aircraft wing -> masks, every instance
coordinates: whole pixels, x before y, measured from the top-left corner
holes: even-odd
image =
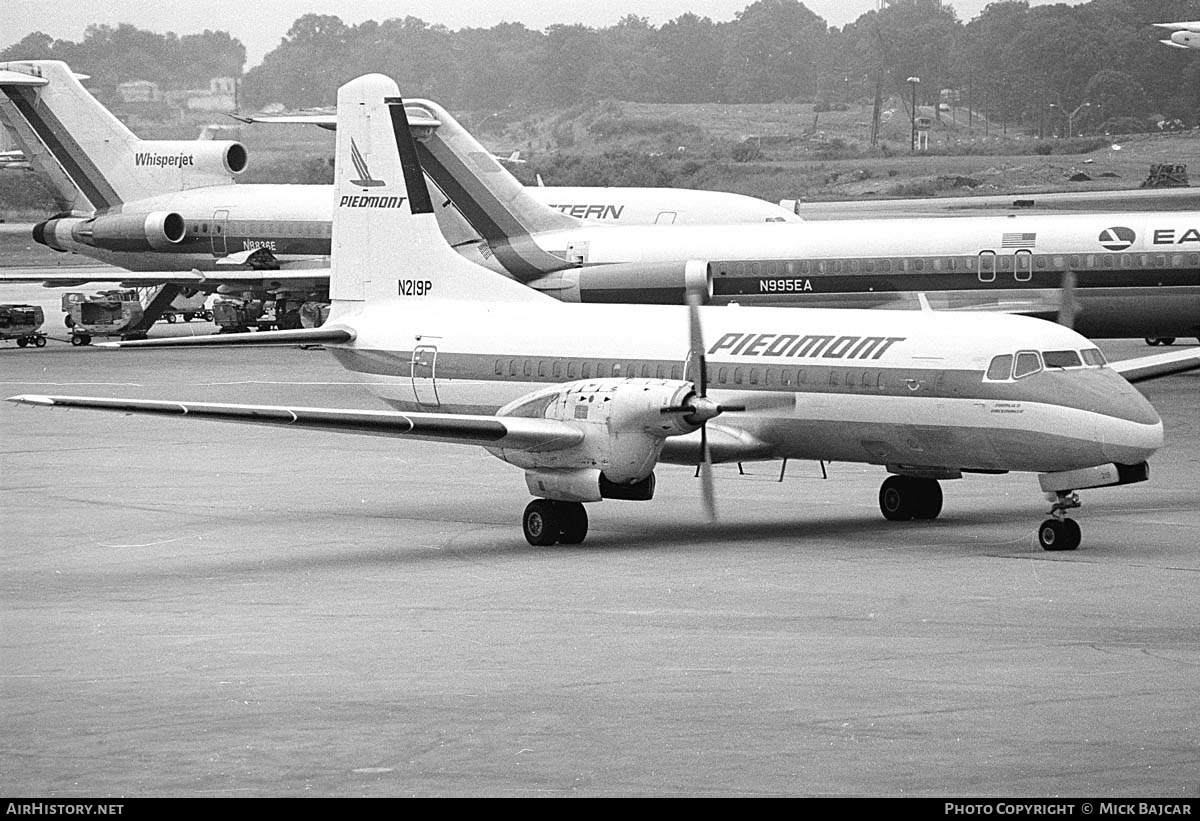
[[[1179,373],[1200,369],[1200,348],[1193,347],[1108,363],[1110,367],[1122,375],[1129,382],[1136,383]]]
[[[183,417],[219,421],[400,438],[409,438],[456,444],[467,444],[526,451],[551,451],[570,447],[582,441],[583,433],[579,428],[563,421],[535,418],[340,409],[183,402],[72,396],[19,395],[7,399],[17,404],[113,411],[119,413]]]
[[[354,340],[355,334],[351,330],[333,325],[319,327],[236,333],[225,333],[96,343],[94,347],[113,348],[217,347],[250,346],[274,346],[337,343],[346,343]]]
[[[47,269],[38,268],[20,269],[0,269],[0,283],[40,282],[47,287],[72,287],[91,282],[118,282],[127,287],[143,287],[171,284],[204,290],[214,290],[224,284],[267,290],[277,290],[286,286],[297,288],[313,288],[327,286],[329,277],[329,267],[311,268],[295,267],[261,270],[232,267],[215,271],[130,271],[114,267],[86,267],[77,268]]]

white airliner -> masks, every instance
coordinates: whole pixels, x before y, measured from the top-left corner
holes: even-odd
[[[24,148],[24,157],[46,176],[60,196],[63,215],[35,227],[34,239],[55,249],[80,253],[132,271],[223,271],[222,276],[241,282],[229,269],[248,263],[259,269],[325,268],[328,260],[332,187],[319,185],[233,184],[248,166],[248,152],[240,143],[231,140],[141,141],[91,95],[64,62],[39,60],[0,63],[0,117]],[[799,221],[799,217],[777,205],[743,195],[664,188],[545,188],[533,189],[535,199],[588,220],[634,223],[639,221],[720,222]],[[451,207],[441,207],[438,218],[452,243],[467,241],[475,236]],[[438,122],[417,122],[435,142]]]
[[[782,223],[746,207],[744,225],[614,224],[615,218],[649,224],[662,218],[661,207],[634,190],[525,188],[442,107],[428,100],[408,100],[422,164],[444,196],[434,199],[440,226],[462,256],[566,301],[682,303],[685,291],[698,291],[705,302],[818,307],[915,307],[923,297],[934,307],[1019,313],[1048,318],[1071,315],[1077,330],[1094,337],[1142,337],[1163,341],[1200,335],[1200,211],[1026,216],[859,220]],[[327,301],[330,191],[326,186],[229,185],[223,152],[245,164],[237,143],[206,142],[211,174],[187,189],[122,203],[99,217],[68,216],[38,224],[34,237],[53,248],[86,253],[138,273],[114,272],[107,277],[131,285],[171,284],[190,289],[299,295],[298,301]],[[61,63],[19,64],[0,70],[0,112],[19,120],[54,168],[76,168],[75,177],[99,199],[127,170],[107,146],[128,131],[95,101]],[[0,279],[32,278],[64,285],[76,285],[69,271],[51,273],[5,272]],[[697,214],[710,214],[712,192],[685,192]],[[126,146],[125,155],[159,155]],[[626,197],[619,206],[596,192]],[[158,175],[156,163],[140,170]],[[1064,297],[1064,281],[1076,286]]]
[[[711,501],[710,461],[819,459],[877,464],[894,474],[880,488],[880,507],[887,520],[935,519],[943,506],[940,482],[970,472],[1034,471],[1052,502],[1050,516],[1037,530],[1044,549],[1072,549],[1080,543],[1079,526],[1065,514],[1079,505],[1077,489],[1145,481],[1150,457],[1163,443],[1163,425],[1157,413],[1084,336],[1057,324],[1004,314],[637,305],[564,304],[462,259],[440,234],[396,83],[380,75],[367,75],[339,89],[331,282],[332,314],[323,328],[131,343],[120,347],[321,342],[349,370],[368,377],[396,412],[33,395],[11,398],[20,403],[187,417],[478,445],[523,471],[534,497],[523,515],[524,534],[531,544],[579,543],[588,531],[584,504],[607,499],[649,500],[654,494],[656,463],[702,464],[706,500]],[[1193,351],[1177,367],[1196,367]],[[1141,376],[1160,369],[1146,361]]]
[[[1159,23],[1154,25],[1161,28],[1167,29],[1173,32],[1168,39],[1159,40],[1160,42],[1171,47],[1180,48],[1200,49],[1200,21],[1185,21],[1172,23]]]

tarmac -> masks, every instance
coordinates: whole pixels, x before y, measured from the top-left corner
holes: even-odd
[[[519,516],[529,497],[520,471],[472,448],[227,424],[0,405],[0,794],[44,797],[233,796],[682,796],[1197,797],[1200,789],[1200,373],[1144,384],[1165,422],[1167,445],[1154,457],[1149,483],[1081,492],[1083,544],[1075,553],[1044,553],[1034,535],[1048,507],[1031,475],[973,476],[945,484],[946,508],[935,522],[888,523],[877,510],[880,467],[792,463],[717,467],[718,523],[706,523],[693,470],[663,465],[654,501],[592,504],[590,534],[583,545],[531,548],[521,535]],[[110,351],[64,345],[57,290],[0,285],[0,300],[44,303],[52,341],[41,350],[0,343],[2,394],[53,393],[366,408],[383,407],[320,349]],[[1100,342],[1112,359],[1158,352],[1133,339]],[[212,332],[210,323],[175,324],[153,333]]]

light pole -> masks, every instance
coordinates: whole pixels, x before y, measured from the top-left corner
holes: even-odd
[[[1091,106],[1090,102],[1084,101],[1069,114],[1068,115],[1068,138],[1073,137],[1073,127],[1072,125],[1074,117],[1083,109]]]
[[[1069,139],[1073,137],[1073,120],[1083,109],[1091,107],[1091,103],[1085,100],[1071,112],[1067,112],[1054,103],[1049,104],[1049,108],[1058,110],[1067,118],[1068,131],[1066,136]]]
[[[916,127],[915,123],[916,117],[916,92],[917,86],[920,82],[920,78],[916,76],[909,76],[906,81],[910,84],[911,92],[911,106],[910,119],[911,123],[910,136],[910,151],[915,152],[916,146]]]

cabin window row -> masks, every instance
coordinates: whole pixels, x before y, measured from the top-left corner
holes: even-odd
[[[193,223],[191,231],[192,235],[225,234],[233,236],[256,237],[267,239],[291,236],[325,238],[331,236],[331,227],[328,223],[306,222],[292,222],[284,223],[265,221],[239,221],[231,223],[217,222],[211,223],[207,222]]]
[[[710,384],[735,388],[779,388],[788,389],[801,386],[817,387],[822,386],[870,389],[886,389],[887,382],[883,371],[867,369],[850,369],[726,366],[709,368]],[[615,377],[680,380],[684,378],[682,364],[648,363],[618,363],[569,360],[518,359],[495,359],[494,375],[515,378],[566,380]]]
[[[568,380],[598,378],[620,377],[682,380],[682,365],[661,363],[631,363],[579,360],[511,358],[513,359],[496,359],[494,372],[496,376],[524,377],[546,379],[564,379]]]
[[[722,263],[718,267],[718,276],[771,277],[825,274],[957,272],[1010,272],[1015,269],[1028,271],[1031,258],[1033,267],[1039,270],[1103,270],[1149,268],[1200,268],[1200,253],[1125,253],[1060,255],[1056,254],[1033,254],[1025,252],[1016,254],[951,257],[841,259]]]

